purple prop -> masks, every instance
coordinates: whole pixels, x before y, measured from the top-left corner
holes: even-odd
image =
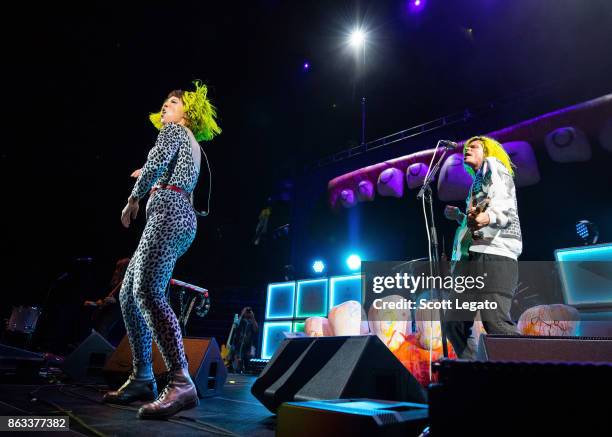
[[[408,166],[406,172],[406,176],[407,184],[410,189],[418,188],[422,186],[426,175],[428,170],[428,165],[421,163],[415,163]]]
[[[431,159],[433,150],[425,150],[401,157],[362,168],[340,176],[329,181],[328,186],[329,202],[332,207],[340,206],[340,192],[344,189],[352,189],[357,190],[358,184],[364,181],[370,181],[373,185],[377,185],[378,180],[380,173],[389,168],[397,168],[403,173],[409,165],[419,162],[428,163]],[[439,149],[438,158],[443,152]]]
[[[343,206],[347,208],[356,205],[357,202],[354,191],[349,189],[346,189],[341,191],[341,202]]]
[[[396,168],[390,168],[385,170],[380,174],[378,182],[377,187],[379,194],[383,196],[402,197],[404,190],[404,179],[402,171]]]
[[[363,201],[370,201],[374,200],[375,192],[373,184],[369,180],[365,180],[360,182],[358,186],[358,200],[362,202]]]
[[[561,163],[574,162],[583,162],[591,159],[591,147],[584,132],[574,127],[561,127],[551,132],[546,136],[545,143],[546,150],[553,161]]]
[[[599,139],[600,143],[604,150],[609,151],[607,152],[612,152],[612,118],[607,121],[600,131],[599,134]]]
[[[543,139],[548,133],[562,126],[573,126],[594,137],[607,138],[607,140],[601,140],[602,147],[612,152],[612,127],[606,128],[612,119],[612,93],[592,100],[545,114],[503,129],[487,133],[486,135],[494,138],[503,144],[517,141],[528,142],[540,148]],[[332,207],[339,205],[340,193],[345,189],[358,190],[358,184],[365,180],[375,184],[382,172],[391,167],[404,171],[411,165],[417,163],[428,165],[432,158],[433,148],[415,153],[365,167],[337,177],[329,181],[328,185],[329,201]],[[523,186],[528,183],[523,181],[521,176],[516,185]],[[532,174],[527,177],[527,181],[534,181],[536,175]],[[519,167],[518,175],[525,170]],[[534,166],[526,166],[530,169]]]
[[[472,182],[472,178],[465,169],[463,163],[463,153],[456,153],[451,155],[447,158],[442,166],[438,183],[438,196],[441,201],[456,201],[465,200]]]
[[[535,155],[531,146],[529,143],[520,141],[503,143],[504,150],[505,149],[516,167],[515,172],[516,177],[515,182],[517,187],[533,185],[540,181],[540,175]]]

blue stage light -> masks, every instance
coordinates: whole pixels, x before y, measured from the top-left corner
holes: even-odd
[[[268,286],[266,304],[266,319],[278,319],[291,318],[294,316],[295,300],[295,282],[291,281],[290,282],[269,284]]]
[[[599,235],[598,227],[593,223],[587,220],[582,220],[576,223],[576,231],[579,238],[585,245],[588,245],[597,243]]]
[[[285,321],[281,322],[265,322],[263,330],[263,341],[261,359],[270,359],[278,347],[285,337],[284,332],[292,333],[293,323],[290,321]]]
[[[325,269],[325,265],[322,260],[317,260],[312,264],[312,268],[314,272],[318,274],[323,272]]]
[[[302,280],[297,281],[296,304],[296,318],[305,318],[318,316],[327,317],[328,299],[328,278],[321,279]]]
[[[361,265],[361,260],[360,256],[355,254],[351,254],[347,259],[346,262],[349,269],[354,271],[360,269]]]
[[[362,302],[362,291],[361,274],[355,274],[347,276],[338,276],[330,278],[330,294],[329,309],[344,302],[351,300]]]

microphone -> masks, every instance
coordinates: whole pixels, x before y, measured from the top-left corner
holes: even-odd
[[[448,140],[440,140],[439,143],[444,146],[447,150],[451,150],[455,149],[459,147],[458,143]]]

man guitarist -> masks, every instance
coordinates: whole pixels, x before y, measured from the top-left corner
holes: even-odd
[[[130,262],[130,258],[122,258],[117,261],[111,280],[110,285],[111,290],[106,297],[94,301],[86,300],[83,306],[96,308],[91,315],[91,325],[97,332],[108,340],[112,345],[117,345],[125,333],[120,306],[118,303],[118,294],[121,288],[126,271]]]
[[[513,296],[518,280],[518,258],[522,251],[522,241],[519,218],[518,217],[513,165],[508,155],[499,142],[489,137],[478,136],[469,139],[464,146],[464,166],[473,178],[473,183],[468,194],[466,214],[462,213],[459,208],[446,205],[444,213],[446,218],[457,221],[466,231],[455,245],[453,257],[455,261],[470,261],[459,263],[454,273],[465,276],[484,276],[484,288],[453,294],[461,302],[471,301],[495,303],[488,309],[480,309],[484,327],[488,334],[517,335],[516,327],[510,316],[510,308]],[[454,307],[445,314],[447,336],[459,357],[465,359],[476,359],[476,346],[470,333],[477,312]],[[467,254],[461,255],[461,246],[467,247]]]
[[[232,347],[233,355],[232,359],[234,371],[243,373],[248,363],[255,355],[255,346],[257,343],[258,325],[251,307],[247,306],[242,309],[239,323],[236,328],[236,332],[232,339]]]

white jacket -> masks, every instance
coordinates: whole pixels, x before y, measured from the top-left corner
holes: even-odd
[[[469,251],[498,255],[514,259],[518,258],[522,251],[522,240],[514,180],[504,165],[497,158],[487,157],[476,175],[466,202],[469,208],[471,194],[475,196],[477,203],[487,197],[490,199],[489,206],[486,211],[489,215],[490,223],[482,229],[483,239],[474,240]]]

